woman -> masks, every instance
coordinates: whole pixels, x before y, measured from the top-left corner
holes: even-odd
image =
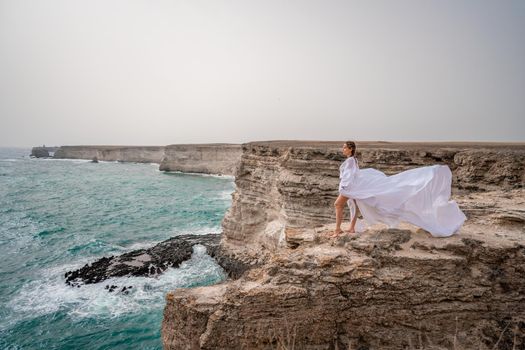
[[[341,224],[345,205],[350,203],[352,216],[349,233],[354,233],[358,212],[360,212],[366,222],[372,224],[379,222],[385,223],[392,227],[397,225],[402,220],[423,228],[434,236],[445,237],[454,234],[462,225],[466,218],[454,200],[450,200],[451,190],[451,172],[447,165],[435,165],[411,169],[388,177],[380,171],[370,168],[361,170],[355,157],[356,147],[355,142],[349,141],[343,144],[343,153],[347,158],[340,168],[340,175],[339,196],[335,202],[336,224],[334,235],[342,234]]]

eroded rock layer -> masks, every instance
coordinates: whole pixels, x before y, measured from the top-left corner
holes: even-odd
[[[242,150],[240,145],[236,144],[183,144],[179,145],[172,145],[166,146],[165,153],[160,166],[160,170],[211,174],[234,175],[239,165]]]
[[[222,252],[254,266],[237,280],[206,287],[177,290],[168,294],[162,331],[165,349],[514,349],[525,348],[525,203],[524,180],[525,144],[480,144],[458,143],[436,144],[358,143],[360,167],[375,167],[389,174],[415,167],[436,164],[447,164],[453,172],[453,196],[468,218],[458,235],[439,239],[414,226],[403,224],[396,230],[379,225],[368,227],[353,235],[330,239],[333,228],[333,202],[337,196],[339,164],[344,160],[340,152],[341,142],[253,142],[244,146],[232,205],[223,222]]]
[[[285,249],[276,252],[265,265],[251,270],[240,279],[215,286],[191,289],[181,289],[168,294],[163,325],[163,341],[166,349],[417,349],[492,349],[496,343],[499,349],[523,348],[525,331],[525,245],[508,241],[502,244],[483,239],[482,233],[476,238],[455,236],[447,239],[433,239],[423,232],[390,229],[375,231],[352,237],[345,237],[331,241],[322,237],[293,250]]]

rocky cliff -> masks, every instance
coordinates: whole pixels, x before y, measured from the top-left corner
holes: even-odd
[[[54,153],[54,158],[61,159],[85,159],[90,160],[95,159],[105,161],[138,162],[143,163],[158,163],[160,171],[176,171],[211,174],[234,175],[239,165],[242,150],[240,145],[232,144],[182,144],[180,145],[158,146],[62,146]]]
[[[331,239],[327,235],[333,228],[333,202],[337,196],[338,168],[343,158],[340,152],[341,142],[260,142],[244,144],[232,206],[223,221],[222,250],[253,267],[239,279],[209,287],[178,290],[168,294],[163,323],[163,342],[166,349],[275,349],[346,349],[477,348],[525,348],[525,230],[525,199],[523,187],[525,176],[525,144],[453,143],[358,143],[358,156],[361,168],[373,167],[390,174],[415,167],[433,164],[447,164],[453,171],[453,196],[469,218],[457,236],[439,239],[431,237],[427,232],[407,224],[395,230],[377,225],[357,234]]]
[[[30,157],[39,158],[45,158],[52,157],[54,153],[58,148],[59,147],[55,147],[37,146],[38,147],[33,147],[31,151]]]
[[[261,258],[260,248],[270,252],[282,242],[286,228],[312,227],[332,222],[334,218],[333,202],[337,196],[339,167],[344,158],[341,153],[341,143],[313,143],[261,142],[244,145],[241,164],[236,179],[236,191],[233,196],[232,206],[223,221],[224,245],[241,246],[239,254],[250,255],[246,245],[252,245],[257,252],[254,256]],[[447,164],[453,172],[453,193],[457,195],[491,191],[506,191],[522,188],[525,180],[525,145],[478,144],[382,143],[359,143],[357,155],[361,168],[372,167],[391,174],[416,167],[435,164]]]
[[[239,164],[242,151],[241,146],[237,144],[182,144],[180,145],[172,145],[166,146],[164,156],[160,165],[160,170],[218,174],[229,175],[234,175]]]
[[[54,153],[54,158],[61,159],[86,159],[90,160],[96,157],[98,160],[107,161],[137,162],[142,163],[160,163],[164,155],[164,146],[62,146]]]

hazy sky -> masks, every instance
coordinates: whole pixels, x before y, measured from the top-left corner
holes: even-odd
[[[241,142],[278,139],[341,140],[441,141],[446,140],[525,141],[525,1],[443,1],[302,1],[96,0],[0,0],[0,146],[99,144],[164,145],[174,143]]]

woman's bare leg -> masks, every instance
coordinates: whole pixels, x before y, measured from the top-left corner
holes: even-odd
[[[356,209],[354,215],[351,220],[350,224],[349,233],[355,233],[355,227],[357,219],[357,218],[359,215],[359,209],[354,199],[355,209]]]
[[[334,235],[338,235],[342,233],[341,225],[343,217],[343,213],[344,209],[347,204],[348,198],[342,195],[339,195],[334,204],[336,216],[336,227],[334,233]]]

